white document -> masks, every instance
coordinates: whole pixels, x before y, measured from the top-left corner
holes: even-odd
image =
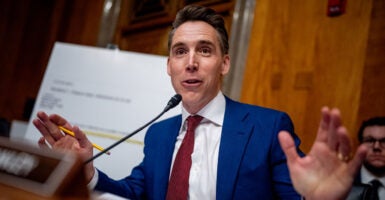
[[[40,134],[31,121],[35,118],[37,111],[44,111],[48,114],[56,113],[64,117],[73,125],[77,125],[86,132],[90,141],[105,148],[150,121],[162,111],[171,97],[176,94],[171,85],[170,78],[167,73],[167,57],[99,48],[62,43],[56,43],[54,47],[44,76],[27,130],[26,138],[36,144]],[[143,139],[145,135],[146,128],[131,138],[128,142],[124,142],[110,151],[112,155],[102,155],[94,161],[95,166],[105,172],[111,177],[118,179],[129,175],[133,167],[139,164],[143,157]],[[169,111],[157,121],[181,113],[180,105]],[[100,152],[95,149],[94,154]]]

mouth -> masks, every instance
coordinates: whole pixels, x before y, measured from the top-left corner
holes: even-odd
[[[384,157],[382,156],[384,155],[369,155],[368,158],[372,160],[384,160],[385,161]]]
[[[183,80],[183,85],[190,87],[193,86],[197,86],[202,83],[202,81],[198,79],[189,79],[184,81]]]

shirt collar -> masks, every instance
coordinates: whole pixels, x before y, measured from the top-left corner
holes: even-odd
[[[196,113],[204,118],[202,122],[206,122],[209,121],[219,126],[222,126],[224,117],[226,101],[224,96],[222,92],[220,90],[217,95],[205,106],[199,111]],[[187,118],[187,117],[191,115],[192,114],[188,113],[186,109],[182,106],[182,117],[183,123]]]
[[[374,179],[380,180],[379,181],[383,184],[381,185],[385,186],[385,177],[377,177],[375,176],[371,173],[363,166],[362,168],[361,166],[361,182],[364,183],[368,183]]]

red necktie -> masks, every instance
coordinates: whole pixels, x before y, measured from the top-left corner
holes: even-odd
[[[191,155],[193,151],[194,145],[194,133],[195,129],[202,119],[201,116],[196,115],[194,116],[189,116],[187,119],[188,126],[186,134],[179,149],[175,158],[168,187],[167,195],[166,200],[186,200],[188,195],[189,181],[189,175],[192,161],[191,160]]]

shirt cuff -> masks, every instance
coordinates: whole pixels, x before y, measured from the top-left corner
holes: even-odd
[[[95,187],[98,181],[99,177],[99,172],[95,167],[95,172],[91,180],[87,185],[87,186],[89,190],[93,190]]]

